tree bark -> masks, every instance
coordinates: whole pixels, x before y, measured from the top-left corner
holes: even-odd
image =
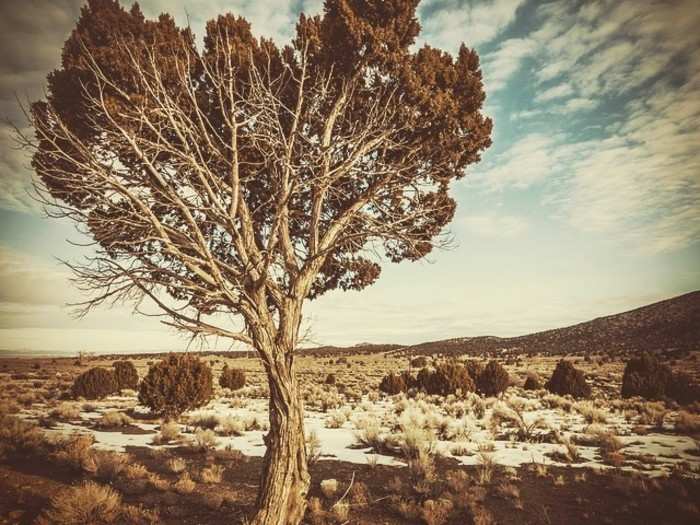
[[[277,357],[265,364],[270,390],[269,410],[270,428],[265,440],[267,447],[265,455],[257,504],[258,510],[252,521],[252,525],[297,525],[302,521],[306,508],[306,499],[310,482],[306,451],[303,418],[303,405],[294,375],[292,356],[279,353]]]

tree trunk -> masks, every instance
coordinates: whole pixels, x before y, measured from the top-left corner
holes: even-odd
[[[270,428],[265,440],[267,446],[257,504],[258,510],[251,523],[255,525],[297,525],[303,518],[306,508],[306,499],[310,481],[307,461],[303,420],[303,405],[294,375],[291,356],[279,356],[270,363],[265,363],[270,390],[269,412],[270,420]]]

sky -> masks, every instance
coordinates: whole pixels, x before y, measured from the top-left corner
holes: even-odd
[[[485,112],[494,119],[493,145],[452,189],[459,205],[451,228],[455,247],[432,254],[429,260],[385,266],[379,282],[362,292],[333,292],[305,306],[308,344],[350,345],[364,342],[409,344],[438,339],[483,335],[513,336],[573,324],[700,289],[700,31],[700,11],[696,1],[615,0],[611,1],[425,0],[418,6],[422,31],[416,46],[426,43],[455,53],[462,41],[479,51],[487,96]],[[25,153],[16,150],[10,125],[0,123],[0,352],[127,352],[186,349],[189,342],[151,319],[133,316],[129,307],[103,308],[78,321],[66,304],[81,299],[58,259],[77,259],[86,251],[69,243],[81,240],[71,225],[46,218],[30,196],[32,174]],[[58,65],[62,44],[75,24],[82,3],[78,0],[3,0],[0,5],[0,117],[26,127],[17,100],[34,100],[42,96],[46,74]],[[147,17],[167,11],[201,37],[205,21],[227,11],[247,17],[255,33],[287,43],[299,13],[320,13],[321,0],[144,0],[140,4]],[[210,348],[227,349],[221,341],[210,341]]]

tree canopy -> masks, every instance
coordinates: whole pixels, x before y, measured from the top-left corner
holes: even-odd
[[[83,287],[94,293],[86,309],[106,301],[153,299],[176,327],[201,334],[216,333],[251,343],[258,338],[250,328],[271,320],[298,328],[299,309],[288,306],[337,288],[361,290],[378,279],[381,261],[419,260],[443,241],[444,228],[454,215],[455,203],[449,194],[450,184],[490,145],[491,121],[480,112],[485,97],[477,52],[462,45],[456,57],[428,45],[412,50],[420,28],[415,14],[417,0],[326,0],[322,16],[300,16],[293,41],[285,46],[254,36],[247,20],[227,13],[207,23],[201,51],[190,28],[179,28],[168,14],[148,21],[137,4],[127,11],[114,0],[89,0],[63,51],[61,67],[49,75],[47,100],[32,104],[31,114],[37,137],[33,165],[40,178],[42,195],[54,214],[71,217],[99,245],[97,256],[74,268]],[[205,321],[206,315],[220,312],[244,315],[246,330],[234,333]]]

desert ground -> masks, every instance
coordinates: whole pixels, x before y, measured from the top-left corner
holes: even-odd
[[[440,396],[417,391],[389,395],[379,390],[378,385],[386,373],[416,370],[414,357],[393,350],[355,355],[301,354],[295,362],[304,399],[307,441],[312,477],[306,523],[411,524],[477,523],[482,524],[700,523],[700,405],[620,397],[624,358],[601,355],[567,357],[584,372],[593,396],[584,400],[553,394],[545,389],[525,390],[522,386],[528,374],[549,378],[560,356],[508,356],[497,358],[509,373],[511,386],[498,396],[486,397],[474,393]],[[253,513],[267,425],[267,384],[257,358],[210,353],[200,355],[213,369],[215,395],[206,406],[183,414],[176,422],[165,423],[139,404],[136,390],[125,390],[99,400],[72,399],[71,385],[76,376],[92,367],[109,367],[124,356],[94,356],[80,361],[75,358],[0,359],[0,495],[0,523],[58,523],[61,505],[102,498],[102,505],[120,508],[117,522],[183,524],[243,523]],[[216,380],[225,366],[245,370],[246,385],[237,391],[221,388]],[[689,351],[672,359],[672,368],[700,376],[700,352]],[[128,356],[142,378],[163,355]],[[427,355],[425,366],[437,364],[444,358]]]

